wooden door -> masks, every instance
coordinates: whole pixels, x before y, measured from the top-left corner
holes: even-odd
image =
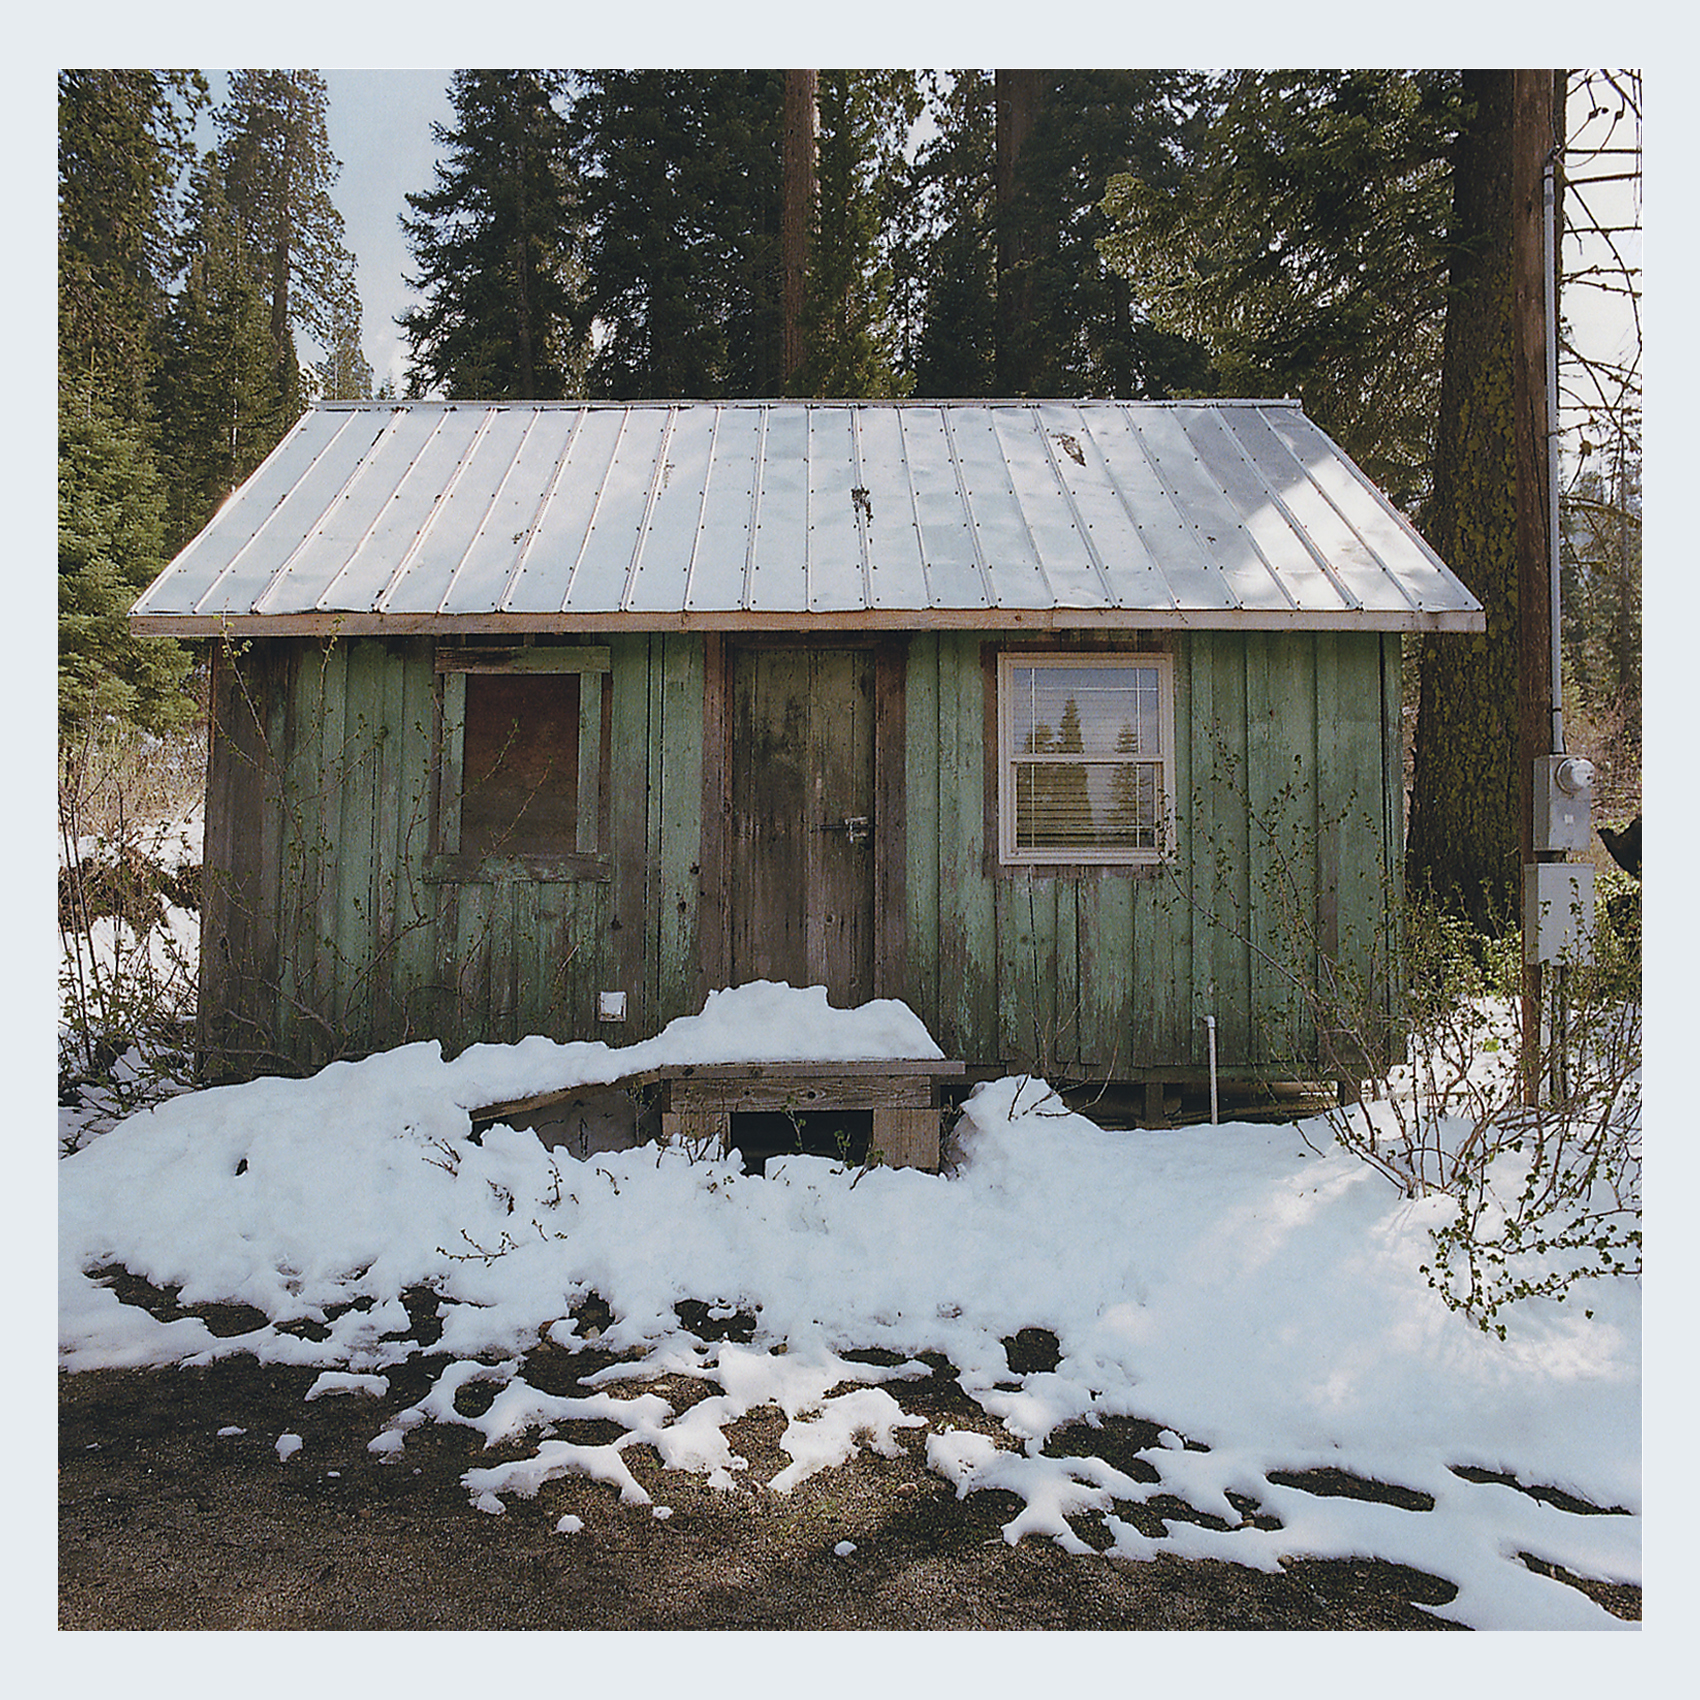
[[[874,995],[875,893],[874,657],[871,651],[750,647],[733,651],[731,729],[731,984],[769,978],[797,985],[822,984],[837,1007],[863,1003]]]

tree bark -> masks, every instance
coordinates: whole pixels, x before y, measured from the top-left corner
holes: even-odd
[[[1020,158],[1035,128],[1042,96],[1041,73],[1035,70],[996,70],[995,75],[995,183],[996,205],[996,387],[1001,395],[1025,395],[1030,388],[1032,362],[1027,340],[1032,314],[1032,207],[1024,189]]]
[[[787,70],[784,75],[782,232],[782,377],[787,391],[807,356],[803,319],[809,264],[811,230],[817,193],[816,146],[818,99],[818,73],[813,70]]]
[[[1457,144],[1450,240],[1451,256],[1432,494],[1423,520],[1427,539],[1485,606],[1485,634],[1425,634],[1420,649],[1418,718],[1407,865],[1408,884],[1485,930],[1500,930],[1514,913],[1519,881],[1523,779],[1519,772],[1518,394],[1512,226],[1513,72],[1472,70],[1463,76],[1473,108]]]

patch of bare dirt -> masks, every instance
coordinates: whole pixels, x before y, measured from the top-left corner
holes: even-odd
[[[950,1486],[925,1467],[925,1430],[902,1431],[902,1457],[863,1456],[779,1494],[761,1485],[786,1463],[777,1410],[750,1413],[729,1436],[751,1468],[730,1492],[662,1467],[651,1450],[630,1447],[623,1455],[665,1516],[620,1502],[610,1486],[574,1477],[553,1482],[496,1516],[474,1510],[460,1479],[466,1469],[524,1455],[522,1445],[485,1449],[471,1429],[425,1424],[387,1463],[365,1449],[386,1418],[422,1396],[441,1361],[417,1357],[393,1370],[382,1400],[340,1394],[304,1402],[314,1373],[233,1359],[200,1369],[88,1372],[60,1377],[59,1625],[65,1629],[1183,1629],[1447,1628],[1419,1607],[1451,1598],[1450,1584],[1387,1564],[1303,1560],[1276,1576],[1221,1563],[1072,1556],[1040,1539],[1009,1547],[999,1530],[1018,1507],[1013,1496],[983,1492],[958,1503]],[[926,1381],[904,1383],[904,1406],[937,1425],[986,1423],[941,1358]],[[540,1350],[525,1369],[533,1384],[567,1393],[598,1364],[595,1355]],[[285,1432],[301,1436],[301,1450],[280,1463],[276,1442]],[[1100,1437],[1130,1455],[1142,1430]],[[556,1532],[564,1517],[582,1520],[576,1533]]]

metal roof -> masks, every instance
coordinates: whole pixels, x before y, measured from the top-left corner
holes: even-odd
[[[132,608],[135,629],[180,635],[600,629],[1029,626],[1483,629],[1481,605],[1345,455],[1290,402],[932,401],[738,401],[661,403],[331,403],[314,406]]]

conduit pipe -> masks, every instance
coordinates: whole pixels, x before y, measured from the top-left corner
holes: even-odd
[[[1207,1028],[1208,1059],[1210,1092],[1210,1119],[1212,1125],[1219,1125],[1216,1023],[1216,1017],[1211,1013],[1203,1018]]]
[[[1543,229],[1546,351],[1548,516],[1549,534],[1551,751],[1555,755],[1566,754],[1562,699],[1559,459],[1560,436],[1557,343],[1558,339],[1556,193],[1556,170],[1559,150],[1556,145],[1548,154],[1543,173],[1544,224]]]

